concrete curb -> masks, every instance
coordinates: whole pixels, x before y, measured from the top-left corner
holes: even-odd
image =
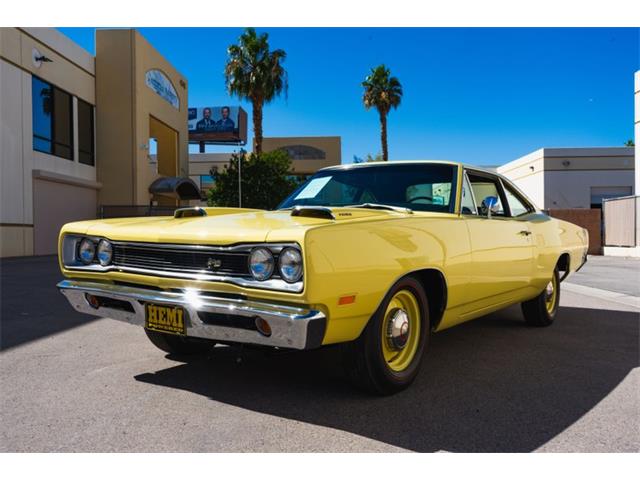
[[[585,286],[563,281],[562,288],[567,291],[601,299],[634,307],[640,309],[640,297],[633,296],[611,291]]]

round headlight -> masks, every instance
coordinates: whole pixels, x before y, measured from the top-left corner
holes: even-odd
[[[84,238],[80,243],[78,251],[79,257],[84,264],[88,264],[92,263],[95,257],[95,244],[89,238]]]
[[[255,279],[261,281],[267,280],[273,273],[275,261],[271,251],[266,248],[260,247],[252,251],[249,258],[249,267],[252,274]]]
[[[109,241],[102,239],[98,244],[97,253],[97,257],[99,261],[102,266],[106,266],[110,264],[112,259],[113,253],[112,245]]]
[[[284,280],[290,283],[294,283],[300,280],[303,272],[302,259],[301,253],[297,249],[291,248],[286,248],[279,254],[279,270],[281,275]]]

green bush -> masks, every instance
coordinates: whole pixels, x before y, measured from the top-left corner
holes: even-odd
[[[272,210],[298,186],[299,182],[291,177],[291,162],[286,152],[278,150],[258,155],[242,153],[232,155],[228,165],[221,171],[210,171],[215,180],[214,187],[207,192],[208,206],[235,207],[239,206],[238,191],[238,163],[241,162],[242,202],[242,207]]]

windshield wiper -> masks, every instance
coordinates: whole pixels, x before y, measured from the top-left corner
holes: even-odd
[[[413,214],[413,210],[409,208],[400,207],[382,204],[372,203],[361,203],[363,204],[349,205],[345,207],[350,208],[367,208],[372,209],[387,210],[394,211],[402,213]]]

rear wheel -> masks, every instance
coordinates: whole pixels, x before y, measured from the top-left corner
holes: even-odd
[[[410,385],[417,375],[423,354],[430,334],[427,298],[421,285],[414,277],[406,277],[397,282],[391,289],[359,338],[345,347],[345,368],[350,378],[355,385],[370,392],[382,395],[388,395],[404,389]]]
[[[528,325],[542,327],[551,325],[555,318],[559,304],[560,298],[560,285],[558,268],[556,266],[551,279],[543,291],[536,297],[528,301],[522,303],[521,307],[525,320]]]
[[[145,332],[150,341],[158,348],[163,351],[171,354],[186,355],[194,355],[204,353],[212,349],[215,343],[209,340],[190,337],[186,337],[159,332],[145,329]]]

